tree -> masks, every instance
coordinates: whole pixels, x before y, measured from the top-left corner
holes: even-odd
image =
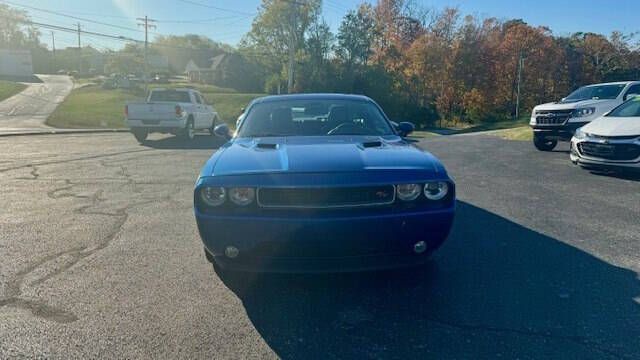
[[[368,4],[363,4],[355,11],[350,11],[345,15],[339,28],[337,37],[339,45],[335,48],[336,54],[346,65],[348,69],[352,68],[353,64],[367,64],[368,60],[372,53],[372,47],[374,42],[379,34],[373,15],[372,7]]]
[[[176,73],[183,73],[188,62],[193,59],[197,63],[206,63],[212,58],[226,52],[232,52],[233,48],[228,45],[216,42],[205,36],[192,34],[178,36],[174,35],[164,36],[157,36],[150,47],[150,54],[166,55],[169,59],[169,65],[172,71]],[[123,52],[136,53],[142,53],[144,47],[137,45],[129,45]]]
[[[304,49],[305,35],[310,26],[315,22],[320,12],[321,0],[311,0],[302,2],[291,0],[263,0],[257,14],[252,24],[252,28],[242,41],[240,47],[243,54],[255,57],[257,61],[263,64],[265,69],[272,74],[277,73],[284,74],[294,70],[288,68],[290,52],[299,49]],[[264,74],[266,78],[269,74]]]
[[[40,34],[37,28],[27,23],[30,19],[24,11],[11,8],[8,5],[0,3],[0,48],[25,49],[40,46],[38,38]]]

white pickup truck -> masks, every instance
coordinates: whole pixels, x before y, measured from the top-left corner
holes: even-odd
[[[569,141],[577,129],[602,116],[629,99],[633,98],[640,94],[640,82],[636,81],[608,83],[590,85],[579,88],[565,98],[558,102],[544,104],[534,107],[529,124],[534,130],[534,144],[537,149],[543,151],[552,151],[556,146],[558,141]]]
[[[151,90],[145,102],[128,102],[125,106],[126,123],[135,137],[140,142],[145,141],[149,133],[157,132],[164,133],[171,133],[182,137],[186,140],[193,140],[196,130],[207,129],[212,136],[218,119],[217,113],[214,107],[205,103],[201,94],[196,90],[184,88],[176,88],[174,89],[155,89]]]

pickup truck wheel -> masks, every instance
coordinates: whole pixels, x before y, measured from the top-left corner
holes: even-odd
[[[137,141],[141,143],[145,141],[147,139],[148,133],[146,130],[132,130],[132,132]]]
[[[194,123],[192,119],[189,119],[187,123],[185,128],[182,133],[182,138],[185,140],[193,140],[195,136],[195,132]]]
[[[215,136],[215,128],[217,124],[218,120],[217,117],[214,117],[212,124],[212,125],[208,130],[211,136]]]
[[[535,136],[533,141],[536,148],[541,151],[552,151],[557,145],[557,140],[553,140],[545,139],[544,137],[536,136]]]

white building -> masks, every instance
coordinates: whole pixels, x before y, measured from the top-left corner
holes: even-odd
[[[33,75],[33,70],[31,52],[28,50],[18,50],[0,49],[0,76],[28,77]]]

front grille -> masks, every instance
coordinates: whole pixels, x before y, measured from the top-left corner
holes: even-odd
[[[637,159],[640,155],[640,146],[633,144],[609,144],[586,142],[578,143],[578,148],[581,154],[591,157],[615,161],[629,161]]]
[[[564,125],[569,119],[573,110],[559,110],[547,111],[543,110],[541,111],[536,111],[536,125],[553,126]]]
[[[380,186],[352,187],[330,188],[262,188],[258,189],[258,203],[261,207],[284,208],[332,208],[366,206],[387,205],[394,203],[395,197],[395,187],[392,185],[382,185]]]

